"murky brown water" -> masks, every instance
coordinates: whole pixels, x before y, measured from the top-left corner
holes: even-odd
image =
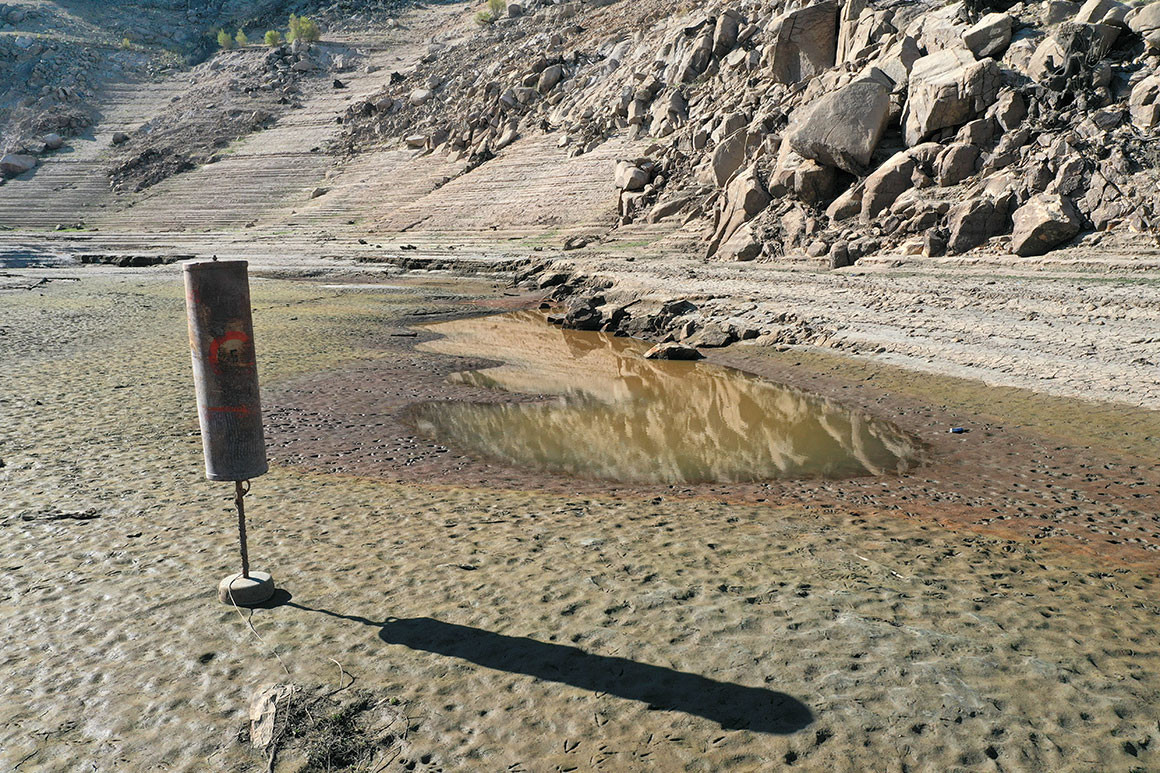
[[[917,462],[919,443],[889,423],[847,410],[837,403],[727,368],[700,363],[643,360],[646,343],[599,333],[563,330],[545,323],[542,315],[532,312],[515,313],[434,324],[428,328],[446,337],[421,345],[428,351],[501,360],[503,366],[453,375],[453,380],[494,389],[549,396],[544,402],[511,404],[440,402],[416,405],[411,415],[420,433],[485,458],[583,477],[649,483],[738,482],[797,477],[844,477],[905,471]]]

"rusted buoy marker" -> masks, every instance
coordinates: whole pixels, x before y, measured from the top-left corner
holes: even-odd
[[[192,261],[184,264],[186,300],[194,377],[207,478],[214,481],[234,481],[241,557],[241,572],[227,576],[219,585],[219,599],[224,603],[245,606],[260,605],[271,598],[276,587],[269,573],[249,570],[244,501],[252,479],[268,471],[263,432],[246,260],[216,261]]]

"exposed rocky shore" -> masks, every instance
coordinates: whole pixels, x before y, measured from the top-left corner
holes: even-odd
[[[1155,237],[1160,123],[1160,5],[1124,5],[1114,0],[1008,4],[825,2],[805,4],[710,3],[682,14],[657,1],[616,7],[617,30],[588,4],[512,2],[504,17],[455,47],[432,46],[417,68],[392,75],[384,89],[348,109],[346,147],[353,151],[385,137],[466,160],[470,170],[526,134],[549,131],[567,156],[592,152],[613,135],[645,139],[647,148],[612,169],[619,192],[618,224],[672,219],[711,222],[704,254],[713,259],[738,261],[803,256],[841,267],[888,249],[929,256],[965,253],[997,237],[1015,257],[1039,256],[1089,231],[1122,231]]]

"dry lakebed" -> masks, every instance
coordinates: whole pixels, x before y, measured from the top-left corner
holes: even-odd
[[[0,410],[3,646],[0,655],[0,767],[13,770],[264,770],[272,755],[250,739],[250,700],[268,685],[285,685],[305,708],[280,725],[276,769],[307,769],[328,755],[363,754],[384,770],[1098,770],[1156,770],[1160,687],[1157,588],[1157,418],[1152,412],[1041,396],[824,355],[733,347],[692,368],[713,384],[640,406],[688,416],[719,412],[722,453],[736,452],[725,435],[756,431],[743,401],[763,398],[833,429],[829,451],[879,467],[724,483],[696,475],[615,479],[647,440],[618,452],[599,439],[616,421],[567,406],[616,402],[598,393],[646,369],[633,342],[575,335],[520,315],[484,316],[534,304],[485,282],[429,277],[348,285],[255,276],[252,290],[272,471],[254,482],[249,504],[252,561],[273,573],[281,591],[267,608],[240,610],[216,602],[215,581],[238,560],[229,489],[203,480],[180,285],[174,267],[90,274],[0,295]],[[416,413],[415,405],[473,405],[535,412],[518,439],[569,432],[569,465],[590,453],[608,474],[589,476],[467,446]],[[343,748],[339,721],[349,721],[366,748]],[[889,448],[915,461],[886,467],[875,454]],[[809,454],[791,442],[779,460]]]

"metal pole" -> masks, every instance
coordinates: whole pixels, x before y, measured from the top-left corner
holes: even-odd
[[[235,481],[235,503],[238,514],[238,524],[240,543],[242,566],[242,578],[250,578],[245,518],[244,501],[244,497],[247,491],[243,481]]]

